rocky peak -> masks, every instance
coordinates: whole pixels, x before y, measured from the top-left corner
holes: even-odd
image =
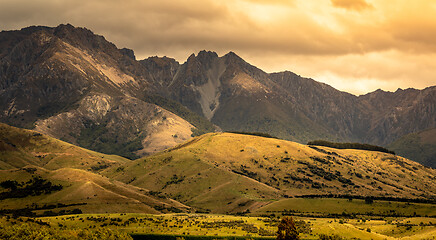
[[[230,52],[224,55],[223,57],[225,60],[227,64],[248,64],[248,63],[235,53],[231,51]]]
[[[182,66],[181,72],[186,78],[186,84],[193,84],[197,86],[205,84],[207,81],[206,71],[212,67],[218,58],[218,55],[214,52],[204,50],[199,52],[196,57],[195,54],[191,54],[187,60]]]
[[[23,28],[22,29],[18,31],[13,31],[15,32],[19,32],[25,34],[31,34],[38,31],[51,31],[52,29],[52,28],[45,26],[31,26]]]
[[[163,57],[154,56],[150,57],[140,61],[143,64],[147,66],[151,66],[159,68],[164,68],[168,66],[178,66],[180,65],[179,62],[172,58],[170,58],[165,56]]]
[[[161,57],[154,56],[146,59],[140,61],[140,62],[147,70],[152,76],[156,82],[163,86],[167,87],[172,81],[176,73],[180,66],[179,61],[178,63],[175,59],[166,57],[167,56]]]
[[[228,53],[224,55],[225,58],[229,58],[242,59],[242,58],[237,55],[237,54],[232,51],[229,51]]]
[[[218,58],[218,54],[216,52],[203,50],[199,52],[197,56],[197,60],[202,63],[205,64],[209,65],[211,63],[216,59]]]
[[[210,68],[216,59],[218,59],[218,55],[216,52],[203,50],[197,54],[197,57],[194,53],[190,55],[185,64],[186,64],[192,68],[193,67],[198,66],[195,68],[207,69],[205,68]]]
[[[134,60],[136,60],[136,57],[133,50],[131,49],[126,48],[122,48],[121,50],[120,48],[120,52],[124,55]]]
[[[97,52],[102,51],[119,51],[114,44],[109,42],[102,36],[95,34],[90,30],[85,28],[75,27],[70,24],[61,24],[53,29],[53,34],[57,37],[70,44],[77,47],[91,51]]]

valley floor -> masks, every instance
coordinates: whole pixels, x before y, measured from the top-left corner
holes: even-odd
[[[69,215],[50,217],[34,218],[21,217],[17,218],[5,217],[0,218],[0,238],[5,235],[1,231],[9,231],[8,226],[15,230],[33,228],[41,228],[40,232],[44,232],[46,227],[52,231],[61,233],[60,235],[73,232],[79,237],[88,231],[99,234],[102,230],[110,232],[105,235],[119,236],[115,239],[131,238],[127,234],[131,235],[135,239],[271,239],[275,239],[275,235],[280,218],[279,216],[262,217],[256,216],[238,216],[203,214],[172,214],[154,215],[133,213],[135,214],[122,214],[89,214]],[[337,236],[342,237],[338,239],[434,239],[436,235],[436,219],[432,217],[411,217],[355,218],[328,218],[294,217],[301,239],[320,239],[320,235]]]

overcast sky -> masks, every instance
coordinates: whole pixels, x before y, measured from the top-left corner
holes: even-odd
[[[156,55],[172,57],[183,63],[190,54],[204,49],[214,51],[221,55],[233,51],[250,63],[268,72],[289,70],[303,76],[327,83],[338,89],[356,94],[361,94],[379,89],[394,91],[398,88],[412,87],[421,89],[436,84],[436,1],[432,0],[233,0],[38,0],[0,0],[0,30],[20,29],[32,25],[56,26],[62,23],[70,23],[77,27],[85,27],[113,42],[120,48],[125,47],[133,49],[138,59]]]

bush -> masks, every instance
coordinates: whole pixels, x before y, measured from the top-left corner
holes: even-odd
[[[295,223],[292,217],[283,217],[279,225],[278,224],[277,236],[277,240],[298,240],[300,239],[296,228]]]

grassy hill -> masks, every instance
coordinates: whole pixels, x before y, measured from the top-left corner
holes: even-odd
[[[1,123],[0,124],[0,169],[6,169],[19,168],[28,165],[33,165],[47,169],[57,169],[67,167],[71,168],[86,169],[94,171],[98,171],[111,166],[119,166],[129,161],[129,160],[119,156],[102,154],[79,147],[73,145],[39,133],[35,131],[17,128]]]
[[[328,194],[401,198],[436,198],[435,170],[398,156],[386,153],[371,151],[308,146],[289,141],[248,135],[228,133],[211,133],[203,135],[176,147],[150,157],[140,159],[126,164],[123,171],[108,170],[103,173],[115,179],[154,191],[200,209],[209,209],[213,212],[239,212],[248,210],[252,211],[273,201],[285,197],[308,195],[323,195]]]
[[[11,180],[24,183],[28,182],[34,176],[38,176],[54,184],[63,186],[61,190],[53,191],[48,194],[33,194],[20,198],[8,198],[0,200],[0,209],[19,209],[28,208],[36,214],[40,215],[47,211],[51,211],[56,214],[63,210],[66,211],[75,209],[79,209],[85,213],[114,213],[133,212],[152,213],[171,212],[171,210],[176,208],[181,212],[188,211],[188,207],[170,199],[160,198],[153,196],[148,190],[121,183],[91,172],[79,169],[65,168],[54,170],[48,170],[36,167],[29,171],[29,168],[6,170],[0,170],[0,182],[7,180]],[[4,193],[8,190],[0,187],[0,192]]]
[[[389,148],[395,151],[400,155],[407,158],[418,162],[424,165],[429,167],[436,168],[436,128],[432,128],[427,130],[416,133],[412,133],[404,136],[389,145]]]
[[[190,208],[171,199],[155,196],[147,190],[109,179],[97,173],[107,168],[114,168],[116,172],[122,170],[122,165],[131,161],[118,156],[102,154],[81,148],[47,136],[34,131],[11,127],[5,124],[0,124],[0,182],[8,181],[17,183],[10,189],[0,186],[0,209],[19,209],[32,212],[40,215],[47,211],[52,211],[47,214],[57,214],[62,211],[66,212],[79,209],[83,212],[94,213],[117,212],[136,212],[155,213],[179,211],[184,212]],[[39,183],[31,184],[31,179],[40,178]],[[61,186],[61,189],[49,190],[50,186]]]

